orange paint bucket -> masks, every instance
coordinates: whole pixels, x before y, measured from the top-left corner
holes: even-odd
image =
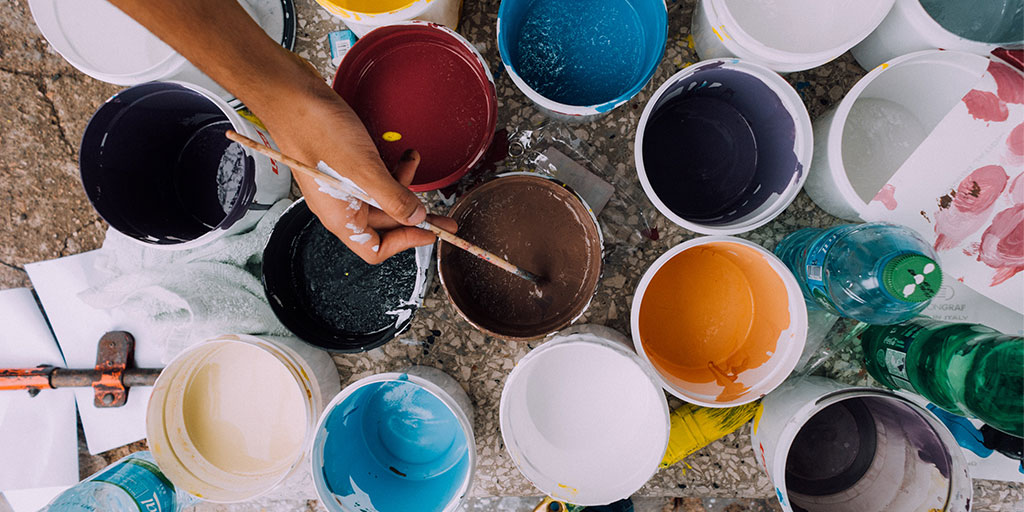
[[[700,405],[714,407],[731,407],[756,400],[778,386],[793,370],[803,350],[807,329],[807,314],[800,290],[794,277],[780,260],[759,245],[734,237],[700,237],[676,246],[660,257],[645,273],[634,296],[631,319],[634,344],[638,353],[651,364],[661,378],[663,387],[678,398]]]

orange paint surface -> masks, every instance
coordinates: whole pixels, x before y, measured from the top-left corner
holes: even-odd
[[[373,14],[390,13],[412,5],[417,0],[327,0],[336,6],[354,13]]]
[[[786,288],[781,278],[757,250],[736,243],[716,242],[688,249],[676,255],[657,271],[644,293],[639,314],[640,337],[645,351],[655,367],[678,386],[688,388],[695,384],[715,384],[721,388],[717,401],[727,402],[737,398],[748,390],[749,386],[736,381],[744,371],[760,366],[770,359],[780,335],[790,324]]]

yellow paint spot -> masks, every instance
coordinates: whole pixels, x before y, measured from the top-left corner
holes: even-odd
[[[888,68],[889,66],[889,64],[887,63],[883,63],[881,64],[874,69],[877,70],[883,70]]]
[[[245,107],[242,107],[237,110],[238,114],[245,119],[251,122],[263,130],[267,130],[267,129],[260,119],[255,116],[252,112]]]
[[[763,412],[763,405],[759,405],[754,415],[752,428],[753,434],[756,434],[758,430],[760,420],[762,416]]]
[[[383,140],[390,142],[394,142],[399,140],[403,137],[400,133],[391,131],[387,131],[382,134]]]
[[[723,37],[722,36],[718,31],[718,30],[713,27],[712,28],[713,31],[720,41],[724,41]]]
[[[574,496],[578,493],[578,489],[574,487],[568,486],[564,484],[559,483],[557,486],[562,489],[564,489],[568,491]]]
[[[687,47],[692,50],[695,49],[695,42],[693,37],[692,34],[691,34],[686,37],[686,39]]]

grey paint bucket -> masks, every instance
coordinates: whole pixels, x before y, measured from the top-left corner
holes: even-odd
[[[755,456],[766,470],[774,485],[776,494],[784,511],[829,512],[858,512],[870,510],[932,510],[960,512],[969,510],[972,491],[966,460],[956,441],[940,420],[924,409],[894,393],[880,389],[847,387],[834,381],[818,377],[791,379],[763,399],[763,415],[754,422],[752,440]]]

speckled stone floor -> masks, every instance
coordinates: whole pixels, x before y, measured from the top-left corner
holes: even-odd
[[[77,154],[79,139],[92,112],[120,87],[98,82],[76,71],[51,49],[33,23],[25,0],[0,0],[0,155],[0,288],[31,286],[23,269],[24,264],[99,248],[106,227],[88,203],[78,181]],[[537,499],[482,499],[488,497],[533,497],[539,493],[517,470],[503,448],[498,427],[498,401],[506,374],[537,343],[513,343],[485,336],[461,319],[436,285],[429,292],[411,328],[396,341],[364,354],[334,356],[344,386],[360,377],[422,363],[446,371],[464,386],[475,404],[475,430],[479,460],[472,495],[484,500],[471,503],[470,510],[527,510]],[[731,512],[777,510],[770,482],[755,461],[749,439],[749,425],[672,467],[659,471],[639,492],[638,510],[665,511],[726,510]],[[639,236],[634,228],[642,205],[615,197],[600,218],[604,228],[606,252],[603,275],[593,302],[579,322],[603,324],[628,334],[632,293],[644,270],[665,250],[696,235],[674,225],[648,207],[647,213],[662,235],[656,243]],[[655,89],[675,72],[698,60],[688,33],[695,0],[669,0],[669,36],[665,55],[653,79],[635,98],[597,121],[572,127],[574,134],[605,158],[614,175],[605,177],[620,190],[640,190],[633,164],[633,137],[642,108]],[[465,0],[459,31],[480,50],[496,77],[500,116],[498,126],[511,131],[538,127],[545,120],[502,70],[496,46],[495,29],[499,0]],[[864,72],[848,53],[827,65],[785,76],[802,97],[813,119],[839,101]],[[326,35],[344,26],[311,0],[296,0],[299,33],[294,51],[314,64],[326,79],[333,75]],[[740,236],[770,248],[788,233],[802,226],[827,227],[841,222],[819,210],[802,192],[791,206],[772,223]],[[291,489],[248,504],[228,506],[200,505],[194,510],[323,510],[307,489]],[[975,510],[1023,510],[1024,486],[999,482],[975,481]],[[81,475],[86,476],[128,452],[144,448],[144,441],[97,456],[88,455],[81,443]],[[853,354],[845,354],[825,372],[850,383],[868,383]],[[513,170],[500,163],[493,171]]]

